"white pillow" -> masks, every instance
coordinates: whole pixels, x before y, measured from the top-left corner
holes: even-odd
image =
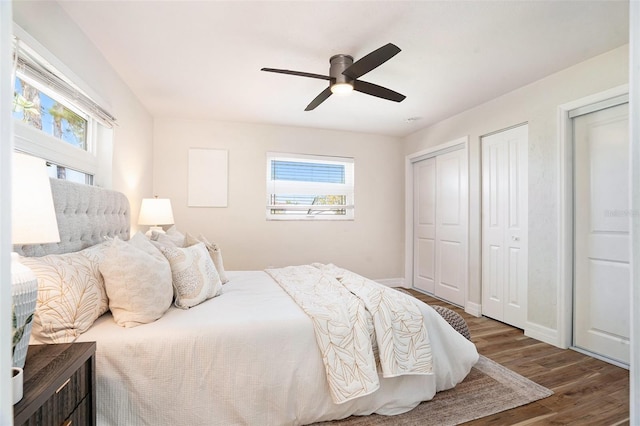
[[[175,295],[175,306],[183,309],[187,309],[196,305],[221,293],[221,283],[220,278],[204,244],[199,242],[198,244],[186,248],[168,247],[162,247],[162,252],[168,260],[171,266],[171,270]]]
[[[196,244],[200,242],[204,243],[220,277],[222,284],[229,282],[224,267],[222,255],[221,251],[216,244],[210,243],[202,234],[197,238],[193,237],[190,233],[186,233],[185,240],[185,248]]]
[[[72,253],[39,257],[21,257],[20,262],[31,269],[38,279],[38,294],[32,329],[32,337],[40,343],[71,343],[81,334],[90,328],[94,321],[109,308],[103,278],[99,271],[99,262],[104,257],[102,244],[81,251]]]
[[[124,327],[133,327],[155,321],[162,316],[171,305],[173,294],[170,268],[168,262],[143,234],[137,233],[128,243],[116,238],[106,243],[106,255],[100,266],[100,271],[103,275],[111,312],[116,323]]]

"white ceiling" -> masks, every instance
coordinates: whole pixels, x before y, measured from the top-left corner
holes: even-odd
[[[278,124],[403,136],[555,72],[628,42],[628,1],[373,1],[145,1],[60,1],[62,7],[94,43],[155,118],[172,117]],[[360,79],[396,90],[408,97],[399,104],[355,92],[347,97],[332,96],[312,112],[303,111],[307,104],[328,85],[326,81],[259,71],[263,67],[281,68],[328,75],[330,57],[341,52],[358,59],[390,41],[403,49],[398,55]]]

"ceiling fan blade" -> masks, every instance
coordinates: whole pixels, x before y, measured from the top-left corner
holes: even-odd
[[[261,71],[271,72],[292,75],[306,77],[327,80],[331,80],[331,77],[329,76],[322,75],[311,73],[302,72],[289,70],[269,68],[262,68]]]
[[[381,47],[358,60],[343,71],[343,74],[353,79],[356,79],[369,72],[390,59],[402,50],[392,43],[389,43]]]
[[[328,87],[318,95],[305,109],[305,111],[310,111],[314,109],[332,95],[332,93],[330,87]]]
[[[359,80],[355,80],[353,84],[354,90],[370,95],[391,101],[400,102],[406,98],[406,96],[399,93],[383,87],[374,84]]]

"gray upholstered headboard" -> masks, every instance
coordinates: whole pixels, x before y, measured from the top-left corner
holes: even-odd
[[[14,250],[26,256],[41,256],[49,254],[58,254],[78,251],[93,245],[103,242],[105,236],[112,237],[117,236],[124,240],[128,240],[130,235],[130,206],[127,197],[122,193],[93,186],[80,184],[58,179],[51,179],[51,187],[61,241],[59,243],[15,246]]]

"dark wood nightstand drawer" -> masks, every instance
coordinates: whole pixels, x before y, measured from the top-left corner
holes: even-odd
[[[63,423],[64,426],[81,426],[93,424],[91,418],[92,413],[91,404],[89,398],[85,398],[76,408],[72,413],[68,419],[66,419],[66,423]]]
[[[86,362],[81,368],[68,379],[64,383],[51,398],[53,404],[58,415],[58,419],[53,419],[55,424],[60,424],[71,416],[74,411],[86,397],[90,391],[89,385],[91,380],[86,380],[91,371]]]
[[[95,380],[94,366],[95,342],[53,345],[35,345],[29,347],[25,368],[24,399],[14,406],[14,425],[19,426],[26,425],[30,426],[91,425],[95,424],[94,384]]]

